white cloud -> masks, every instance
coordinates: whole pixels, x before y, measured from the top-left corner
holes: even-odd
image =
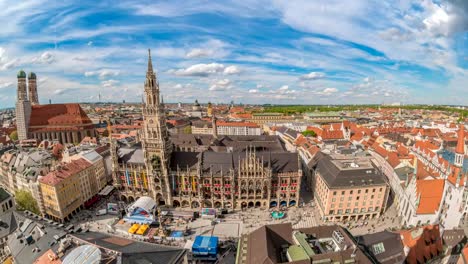
[[[3,83],[0,83],[0,89],[11,87],[13,87],[13,82],[7,82]]]
[[[8,70],[15,67],[19,64],[19,60],[15,59],[12,60],[7,62],[3,64],[1,64],[0,69],[3,70]]]
[[[338,92],[338,89],[336,88],[326,88],[321,92],[324,94],[332,94]]]
[[[232,74],[236,74],[240,73],[240,69],[236,66],[232,65],[233,66],[229,66],[224,69],[224,74],[228,74],[228,75]]]
[[[256,89],[251,89],[247,92],[252,93],[257,93],[260,91]]]
[[[211,56],[213,53],[213,51],[212,50],[197,48],[195,49],[193,49],[186,54],[186,57],[189,58],[198,58]]]
[[[222,64],[216,63],[211,63],[207,64],[196,64],[184,69],[173,70],[169,72],[176,74],[174,75],[185,76],[196,76],[205,77],[210,75],[213,74],[222,72],[225,68],[226,67]]]
[[[88,71],[84,73],[85,78],[86,77],[97,76],[100,78],[105,78],[114,76],[119,76],[120,72],[119,70],[107,69],[100,69],[102,70],[94,71]]]
[[[32,61],[33,63],[44,64],[50,64],[54,62],[55,61],[55,57],[51,52],[47,51],[38,56],[33,58]]]
[[[284,91],[289,89],[289,86],[288,85],[284,85],[279,88],[280,91]]]
[[[218,80],[216,83],[212,84],[210,88],[208,89],[211,91],[222,91],[227,90],[232,88],[231,81],[228,79],[220,79],[222,80]]]
[[[321,79],[325,77],[325,73],[319,72],[311,72],[307,74],[300,77],[300,79],[305,80],[314,80]]]
[[[101,82],[102,87],[106,88],[110,88],[115,87],[115,85],[119,83],[119,81],[111,79],[107,80]]]
[[[18,59],[9,59],[9,58],[6,54],[6,50],[2,47],[0,47],[0,70],[8,70],[18,65],[19,61]]]

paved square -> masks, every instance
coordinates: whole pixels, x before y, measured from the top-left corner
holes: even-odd
[[[241,233],[240,228],[240,223],[236,223],[230,222],[231,223],[223,222],[214,226],[213,235],[222,238],[235,237],[239,237]]]

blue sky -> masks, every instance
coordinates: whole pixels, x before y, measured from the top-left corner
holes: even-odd
[[[35,72],[39,79],[39,97],[41,102],[88,102],[97,101],[98,93],[102,94],[103,101],[140,101],[146,68],[147,49],[151,47],[154,64],[165,100],[171,102],[228,102],[290,104],[419,103],[468,105],[468,0],[372,0],[236,1],[74,1],[62,0],[0,1],[0,108],[13,106],[16,99],[16,72],[21,69]]]

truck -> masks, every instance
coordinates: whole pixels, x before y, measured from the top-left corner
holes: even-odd
[[[99,216],[107,214],[107,209],[101,209],[96,212],[96,216]]]

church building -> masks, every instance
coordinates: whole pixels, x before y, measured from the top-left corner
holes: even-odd
[[[20,70],[17,75],[18,83],[16,109],[16,120],[18,136],[19,140],[34,139],[41,141],[46,139],[51,140],[57,140],[63,143],[71,143],[78,144],[85,136],[94,137],[95,135],[94,125],[78,103],[58,104],[49,104],[43,105],[39,104],[39,100],[37,88],[37,78],[36,74],[32,72],[27,76],[23,70]]]

